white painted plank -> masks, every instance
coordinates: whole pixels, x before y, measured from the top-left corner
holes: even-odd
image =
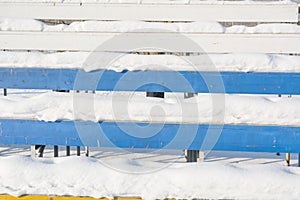
[[[15,50],[35,50],[58,51],[92,51],[101,45],[101,51],[132,51],[129,46],[134,46],[137,48],[149,47],[149,46],[168,49],[171,45],[173,47],[168,50],[175,52],[199,52],[198,46],[208,53],[300,53],[300,34],[187,34],[181,35],[174,33],[128,33],[120,35],[117,33],[90,33],[58,32],[22,32],[2,31],[0,34],[0,49]],[[193,41],[189,45],[188,41]],[[107,45],[102,45],[104,41]]]
[[[226,4],[222,5],[218,4],[180,5],[158,4],[85,4],[55,3],[0,3],[0,17],[30,18],[39,19],[58,19],[81,20],[137,20],[160,21],[207,21],[238,22],[298,22],[298,4],[258,4]]]

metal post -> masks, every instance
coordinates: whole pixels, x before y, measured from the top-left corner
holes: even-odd
[[[4,96],[7,96],[7,90],[8,89],[4,88]]]
[[[59,150],[57,145],[55,145],[54,148],[54,157],[58,157],[59,155],[58,156],[59,153],[58,152]]]
[[[286,153],[286,164],[285,162],[286,166],[290,166],[290,153]]]
[[[89,147],[87,146],[85,146],[85,156],[88,157],[89,157]]]
[[[39,145],[38,152],[38,157],[43,157],[45,147],[47,146],[45,145]],[[37,148],[36,149],[37,151]]]
[[[197,160],[199,156],[199,150],[186,150],[186,158],[187,162],[197,162]]]
[[[66,156],[70,156],[70,146],[66,146]]]
[[[184,93],[184,97],[185,99],[193,97],[199,94],[197,93]]]
[[[197,161],[199,157],[199,162],[201,162],[204,160],[204,156],[202,161],[202,157],[200,155],[199,150],[186,150],[186,158],[187,162],[197,162]],[[184,99],[190,98],[195,96],[196,95],[198,94],[196,93],[184,93]]]
[[[81,152],[80,147],[80,146],[77,146],[77,156],[80,156],[81,154],[80,150]]]
[[[146,92],[146,96],[149,97],[155,97],[160,98],[164,98],[164,92]]]
[[[298,153],[298,167],[300,167],[300,153]]]

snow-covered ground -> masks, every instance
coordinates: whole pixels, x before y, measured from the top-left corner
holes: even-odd
[[[23,194],[48,195],[67,195],[101,197],[126,196],[139,196],[150,200],[158,198],[162,199],[168,197],[190,199],[194,198],[217,199],[291,199],[298,199],[300,195],[300,168],[296,168],[296,155],[292,155],[292,167],[284,167],[284,155],[278,156],[274,154],[262,153],[226,152],[208,152],[204,163],[184,163],[183,151],[147,152],[133,152],[129,150],[97,149],[91,150],[91,158],[81,157],[65,157],[62,148],[60,154],[64,157],[56,158],[50,158],[52,151],[46,148],[46,158],[29,158],[29,147],[2,147],[0,161],[0,192],[18,196]],[[24,155],[15,156],[20,153]]]

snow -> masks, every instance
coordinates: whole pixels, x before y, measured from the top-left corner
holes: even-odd
[[[300,26],[293,24],[279,24],[273,23],[275,24],[258,24],[258,25],[253,27],[249,27],[242,25],[237,25],[226,28],[225,32],[228,33],[272,33],[276,34],[281,33],[300,33]]]
[[[40,21],[32,19],[25,19],[5,18],[1,17],[0,20],[0,31],[36,31],[55,32],[59,31],[70,32],[143,32],[143,30],[147,29],[147,32],[156,31],[160,29],[162,30],[181,33],[258,33],[300,33],[300,27],[296,24],[268,23],[270,24],[258,24],[257,26],[249,27],[242,25],[235,25],[228,27],[223,27],[220,23],[212,21],[204,21],[184,23],[180,22],[172,23],[155,22],[133,21],[82,21],[84,22],[76,21],[68,25],[64,24],[52,25],[48,25]]]
[[[180,23],[170,23],[154,22],[132,21],[110,21],[112,22],[106,21],[86,21],[84,22],[74,22],[67,26],[63,27],[62,31],[86,31],[109,32],[143,32],[143,29],[147,29],[147,31],[148,32],[152,30],[148,30],[149,29],[153,29],[152,31],[163,30],[169,30],[167,31],[186,33],[192,32],[211,33],[209,32],[216,33],[224,33],[224,27],[217,22],[202,22]],[[48,26],[48,31],[52,30],[52,26]],[[295,30],[296,32],[296,27]]]
[[[4,18],[0,18],[0,30],[3,31],[8,31],[21,30],[26,31],[39,30],[43,30],[44,25],[45,24],[36,20],[26,19],[20,19]]]
[[[300,96],[287,97],[287,96],[280,97],[273,95],[267,95],[263,96],[257,95],[216,95],[204,94],[188,99],[184,99],[182,94],[177,94],[167,93],[166,99],[153,98],[145,97],[145,93],[117,92],[99,92],[95,94],[89,93],[65,93],[49,92],[37,94],[20,94],[9,89],[7,97],[0,96],[0,105],[1,109],[0,118],[29,119],[48,121],[65,120],[102,121],[109,121],[113,120],[120,121],[134,121],[161,122],[172,123],[176,122],[193,123],[210,123],[272,125],[293,125],[298,126],[300,122]],[[82,109],[76,106],[78,102],[82,105],[88,105],[93,103],[95,108],[92,112],[86,108]],[[219,113],[225,111],[224,122],[222,118],[214,118],[212,112]],[[223,107],[217,106],[214,103],[215,99],[221,99],[224,98]],[[182,114],[189,112],[188,116]]]
[[[17,196],[24,194],[47,195],[68,195],[100,197],[127,196],[140,196],[147,200],[154,199],[174,198],[189,199],[195,198],[218,199],[287,199],[298,199],[300,192],[298,189],[300,185],[300,168],[282,166],[282,157],[281,164],[277,162],[263,165],[255,163],[249,164],[244,164],[241,158],[242,163],[230,163],[222,161],[217,161],[209,162],[211,156],[208,156],[208,162],[200,163],[184,163],[175,160],[173,163],[155,162],[148,159],[131,159],[115,157],[111,154],[110,158],[96,158],[75,157],[47,158],[37,159],[21,156],[0,157],[0,187],[1,193],[5,193]],[[145,154],[153,157],[160,156],[155,153]],[[222,158],[222,154],[218,153],[218,158]]]
[[[52,53],[34,52],[0,51],[0,67],[3,68],[9,67],[18,68],[46,68],[77,69],[82,69],[86,71],[91,71],[101,69],[108,69],[120,72],[124,70],[156,70],[179,71],[221,71],[244,72],[249,72],[253,71],[260,72],[300,72],[300,56],[294,56],[275,54],[214,54],[193,56],[194,63],[190,65],[189,58],[184,56],[164,55],[146,55],[124,54],[119,54],[115,53],[116,59],[111,62],[108,66],[96,65],[86,65],[90,53],[86,52],[68,52]]]
[[[147,200],[153,199],[174,198],[190,199],[195,198],[222,199],[300,199],[300,168],[283,166],[284,155],[275,159],[275,154],[255,153],[208,152],[204,163],[184,163],[182,152],[163,152],[159,150],[143,150],[146,152],[132,152],[136,150],[116,149],[93,152],[93,158],[71,157],[49,158],[49,150],[46,158],[30,158],[28,148],[16,151],[0,148],[0,192],[17,196],[26,194],[41,195],[64,195],[100,197],[129,196],[139,196]],[[204,94],[184,100],[183,95],[166,93],[166,99],[146,98],[144,93],[96,92],[96,94],[87,93],[27,92],[8,89],[8,97],[0,96],[0,119],[24,119],[50,121],[65,120],[103,121],[103,120],[160,122],[211,123],[273,125],[300,126],[300,96],[280,97],[273,95],[224,95],[224,107],[217,108],[212,105],[212,95]],[[92,67],[84,64],[90,54],[85,52],[34,52],[0,51],[0,67],[33,68],[46,68],[83,69],[87,71],[102,69],[109,69],[117,71],[130,70],[166,70],[189,71],[300,72],[300,56],[272,54],[215,54],[194,56],[195,66],[188,64],[187,57],[167,55],[142,55],[124,54],[107,66]],[[137,32],[146,29],[156,31],[160,29],[181,33],[258,34],[273,33],[300,34],[300,26],[293,24],[262,24],[252,27],[240,25],[225,27],[216,22],[167,23],[131,21],[127,22],[110,22],[96,21],[74,22],[69,25],[62,24],[51,26],[37,20],[0,18],[0,31],[89,32]],[[187,4],[187,0],[69,0],[0,0],[0,2],[9,2],[106,3],[152,3]],[[291,4],[288,0],[267,2],[247,1],[206,1],[192,0],[191,4]],[[95,108],[94,112],[73,113],[78,109],[74,104],[74,98],[85,105],[92,101]],[[212,118],[213,108],[215,113],[225,112],[224,121]],[[198,109],[196,114],[182,118],[182,111],[194,111]]]
[[[251,71],[288,72],[299,72],[300,62],[300,56],[293,56],[273,54],[210,54],[208,59],[204,56],[193,57],[196,62],[196,69],[186,62],[187,58],[183,56],[179,57],[164,55],[147,56],[139,55],[123,55],[116,60],[109,66],[97,66],[97,69],[90,66],[85,66],[84,63],[90,54],[83,52],[64,52],[60,53],[34,52],[26,52],[0,51],[0,67],[17,67],[62,68],[72,68],[83,69],[87,71],[102,69],[110,69],[118,71],[127,70],[161,70],[161,65],[165,68],[172,68],[172,70],[196,71],[209,71],[213,70],[226,71],[242,71],[246,72]],[[140,32],[147,30],[147,32],[164,30],[181,33],[202,33],[237,34],[249,33],[255,34],[278,33],[295,34],[300,33],[300,26],[293,24],[262,24],[252,27],[237,25],[226,28],[217,22],[168,23],[133,21],[94,21],[74,22],[69,25],[61,24],[51,26],[39,21],[31,19],[22,19],[0,18],[0,31],[25,31],[64,32]],[[216,69],[212,69],[210,62],[212,62]]]
[[[128,70],[161,70],[162,65],[164,69],[188,71],[241,71],[246,72],[250,71],[291,72],[299,72],[300,64],[300,56],[293,56],[274,54],[210,54],[209,57],[203,56],[194,57],[196,68],[186,62],[187,58],[183,56],[179,57],[168,55],[123,55],[116,60],[109,66],[97,66],[97,68],[90,66],[83,65],[90,53],[82,52],[63,52],[59,53],[55,52],[28,52],[0,51],[0,67],[19,67],[50,68],[72,68],[83,69],[87,71],[102,69],[109,69],[117,71]],[[69,25],[62,24],[51,26],[39,21],[30,19],[20,19],[0,18],[0,30],[5,31],[39,31],[52,32],[52,31],[77,32],[143,32],[144,30],[157,32],[162,29],[173,32],[184,33],[217,33],[226,34],[247,33],[256,34],[275,33],[282,34],[280,33],[294,34],[300,33],[300,26],[293,24],[262,24],[252,27],[248,27],[240,25],[232,26],[227,28],[216,22],[169,23],[130,21],[94,21],[74,22]],[[214,69],[210,66],[212,61]]]

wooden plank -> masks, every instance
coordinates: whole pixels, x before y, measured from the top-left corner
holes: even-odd
[[[102,33],[48,32],[24,32],[2,31],[0,34],[0,49],[13,50],[34,50],[57,51],[105,51],[128,52],[133,51],[132,47],[142,48],[151,46],[155,47],[168,49],[174,52],[190,52],[223,53],[300,53],[300,34],[197,34],[161,33],[125,33],[121,35],[118,33]],[[176,44],[171,46],[166,44]],[[115,45],[109,45],[117,42]],[[141,51],[150,51],[146,49]],[[188,43],[184,45],[181,43]],[[101,48],[95,49],[100,46]]]
[[[230,125],[224,125],[223,127],[219,125],[193,124],[150,124],[145,123],[111,122],[101,122],[97,123],[91,122],[83,122],[63,121],[49,123],[41,121],[19,120],[0,120],[1,128],[0,144],[29,144],[36,143],[48,145],[55,145],[86,146],[96,147],[100,144],[101,147],[136,148],[170,149],[205,150],[209,150],[207,146],[202,146],[203,142],[207,136],[209,130],[210,138],[214,145],[212,150],[237,151],[262,152],[286,152],[295,153],[300,152],[300,127],[270,126]],[[145,137],[145,132],[160,130],[150,137]],[[137,129],[136,126],[146,128]],[[120,126],[124,127],[121,130]],[[80,129],[83,134],[80,134]]]
[[[0,17],[26,18],[43,19],[49,19],[86,20],[135,20],[158,21],[211,21],[234,22],[298,22],[298,7],[296,3],[292,4],[265,4],[261,3],[245,4],[210,4],[188,5],[152,4],[112,4],[70,3],[0,3]]]
[[[162,71],[128,71],[118,72],[107,70],[102,70],[88,73],[81,70],[55,69],[15,68],[0,68],[0,88],[25,89],[38,89],[61,90],[89,90],[112,91],[168,92],[212,93],[249,94],[295,94],[300,95],[300,73],[279,73],[259,72],[255,73],[235,72],[216,72]]]

